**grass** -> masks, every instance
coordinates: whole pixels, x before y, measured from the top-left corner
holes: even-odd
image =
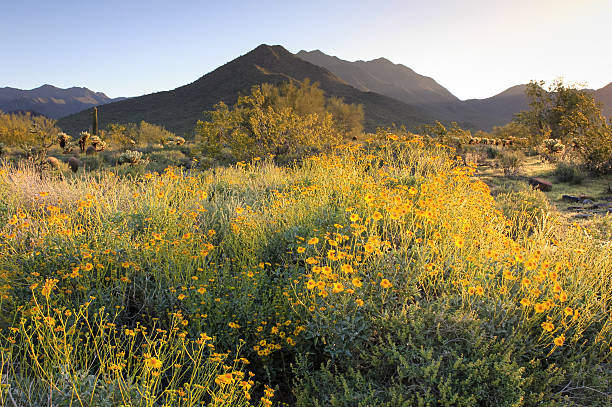
[[[509,201],[515,206],[503,212],[486,184],[447,147],[412,135],[390,134],[385,138],[347,145],[284,168],[263,159],[195,173],[169,168],[162,172],[122,177],[107,171],[89,172],[61,180],[43,176],[28,166],[5,166],[0,172],[0,309],[2,381],[0,405],[44,405],[50,398],[74,405],[192,406],[199,405],[383,405],[610,405],[612,265],[610,240],[579,225],[571,226],[557,216],[526,206],[534,196]]]

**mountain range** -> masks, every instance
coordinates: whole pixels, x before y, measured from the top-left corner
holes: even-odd
[[[350,85],[326,69],[310,63],[291,53],[281,46],[260,45],[252,51],[233,60],[203,76],[194,82],[170,91],[159,92],[105,105],[99,112],[101,125],[111,122],[137,122],[141,120],[161,125],[178,134],[191,134],[197,120],[204,118],[203,112],[212,109],[217,102],[222,101],[229,105],[235,104],[239,94],[248,93],[253,85],[264,83],[279,84],[285,82],[295,82],[307,79],[318,83],[328,96],[342,97],[346,103],[363,103],[365,114],[364,127],[370,131],[379,126],[387,126],[394,123],[413,128],[423,123],[433,122],[434,118],[418,105],[409,105],[387,96],[372,92],[362,91]],[[57,124],[68,133],[88,128],[90,122],[90,112],[84,111],[61,119]]]
[[[39,114],[56,119],[96,106],[125,99],[121,98],[112,99],[103,93],[99,92],[95,92],[83,87],[74,87],[66,89],[62,89],[51,85],[46,84],[37,88],[29,90],[24,90],[8,87],[0,88],[0,110],[7,112],[31,112],[35,114]]]
[[[178,134],[190,135],[197,120],[205,117],[202,113],[212,109],[217,102],[222,101],[229,105],[235,104],[239,94],[247,94],[252,86],[263,83],[297,82],[306,79],[317,82],[327,95],[341,97],[348,103],[363,103],[365,114],[364,128],[369,132],[379,126],[402,125],[412,129],[424,123],[457,121],[464,128],[488,130],[497,125],[502,125],[510,121],[515,113],[528,108],[524,85],[514,86],[497,95],[484,99],[460,100],[432,78],[418,74],[410,68],[383,58],[367,61],[346,61],[319,51],[301,51],[294,55],[279,45],[272,46],[263,44],[248,53],[229,62],[191,83],[175,89],[117,101],[109,99],[103,94],[92,92],[84,88],[73,88],[61,91],[81,90],[83,94],[72,99],[88,105],[59,120],[58,126],[72,134],[90,127],[90,106],[104,104],[99,110],[101,126],[115,122],[123,123],[145,121],[161,125]],[[28,92],[47,90],[46,95],[37,95],[41,99],[54,102],[39,103],[36,109],[13,109],[19,106],[13,101],[12,110],[32,110],[58,118],[46,112],[39,106],[60,105],[55,99],[65,99],[51,94],[55,88],[46,85]],[[589,91],[602,103],[606,115],[612,118],[612,83],[603,88]],[[0,109],[5,111],[3,93],[18,93],[18,89],[4,88],[0,90]]]

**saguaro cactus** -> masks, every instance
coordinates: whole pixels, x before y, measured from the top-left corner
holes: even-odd
[[[94,107],[93,110],[93,114],[92,121],[93,119],[92,126],[92,133],[95,137],[97,135],[98,131],[98,114],[97,107]]]

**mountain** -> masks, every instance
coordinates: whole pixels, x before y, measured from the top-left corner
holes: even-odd
[[[517,85],[489,98],[461,101],[445,88],[430,77],[424,76],[401,64],[395,64],[383,57],[369,61],[347,61],[334,56],[327,55],[319,50],[311,51],[302,50],[296,54],[300,58],[327,69],[357,89],[379,93],[411,105],[420,107],[429,115],[441,121],[456,121],[465,128],[490,130],[493,126],[507,124],[517,112],[528,109],[528,102],[524,92],[527,85]],[[592,92],[596,99],[602,102],[605,116],[612,117],[612,83],[603,88]]]
[[[369,61],[346,61],[334,56],[329,56],[318,50],[308,52],[303,50],[295,54],[301,58],[327,69],[351,85],[359,89],[373,91],[396,99],[411,105],[417,105],[424,109],[428,114],[442,121],[455,121],[468,128],[477,129],[488,129],[495,125],[504,124],[510,120],[514,112],[508,113],[514,108],[522,105],[521,101],[514,99],[514,88],[488,99],[467,101],[463,102],[432,78],[418,74],[412,69],[401,64],[395,64],[384,58],[380,58]],[[505,106],[506,102],[511,102],[510,106]]]
[[[334,56],[329,56],[318,50],[308,52],[303,50],[295,54],[299,57],[318,66],[325,68],[359,90],[373,92],[389,96],[407,103],[416,103],[427,105],[448,102],[456,102],[460,100],[431,78],[417,73],[411,69],[401,64],[395,64],[385,58],[381,58],[370,61],[363,61],[349,62]]]
[[[80,87],[74,87],[66,89],[58,88],[47,84],[31,90],[24,90],[8,87],[0,88],[0,110],[7,112],[31,112],[44,115],[48,117],[56,119],[96,106],[114,101],[124,99],[122,98],[112,99],[100,92],[94,92],[86,88]]]
[[[601,102],[603,109],[603,114],[609,118],[612,118],[612,82],[604,87],[594,91],[594,95],[595,99]]]
[[[161,125],[178,134],[191,134],[198,119],[202,119],[204,111],[211,110],[217,102],[222,101],[229,105],[235,104],[239,93],[247,94],[252,86],[263,83],[279,84],[283,82],[302,81],[307,78],[314,82],[318,82],[328,96],[342,97],[345,102],[363,104],[365,113],[365,130],[373,130],[378,126],[385,126],[393,123],[413,128],[423,123],[434,121],[433,117],[420,107],[407,104],[385,95],[358,89],[348,84],[328,70],[301,59],[278,45],[272,46],[264,44],[203,76],[194,82],[170,91],[159,92],[108,104],[99,109],[99,114],[101,126],[114,122],[138,122],[142,120]],[[65,132],[74,133],[88,128],[91,122],[89,112],[81,112],[59,120],[58,124]]]

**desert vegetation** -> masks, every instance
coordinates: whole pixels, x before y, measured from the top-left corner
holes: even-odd
[[[325,96],[316,84],[307,83],[257,86],[230,107],[221,102],[195,125],[194,138],[180,137],[157,125],[116,123],[98,130],[98,112],[91,115],[92,126],[79,135],[34,132],[34,116],[1,115],[2,123],[24,120],[23,138],[5,137],[7,156],[0,168],[0,405],[13,406],[375,406],[515,406],[610,405],[612,398],[612,261],[610,215],[597,215],[588,222],[576,223],[558,211],[550,193],[531,188],[521,175],[535,160],[550,167],[555,180],[574,189],[607,177],[607,123],[596,115],[577,115],[592,105],[561,85],[556,91],[569,91],[567,115],[543,102],[505,127],[475,134],[452,123],[429,124],[419,135],[394,127],[363,134],[363,107]],[[39,139],[47,133],[45,155],[32,156],[22,147]],[[567,122],[587,118],[579,127]]]

